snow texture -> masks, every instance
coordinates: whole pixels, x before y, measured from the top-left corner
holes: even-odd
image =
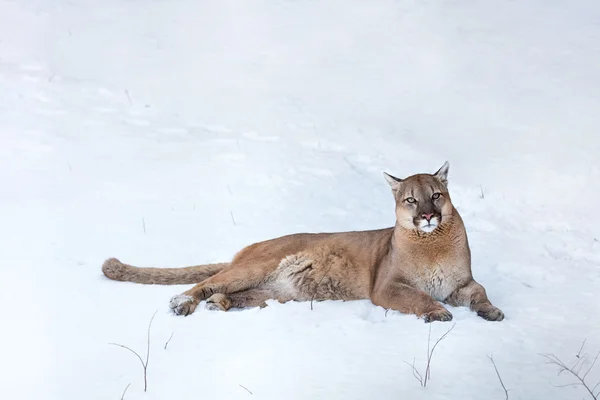
[[[0,277],[0,399],[119,399],[129,383],[124,399],[504,399],[504,394],[487,355],[493,356],[512,399],[580,399],[588,395],[578,386],[556,387],[574,382],[538,354],[553,353],[570,364],[583,342],[590,359],[600,348],[600,134],[600,6],[596,0],[550,1],[277,0],[219,1],[165,0],[1,0],[0,5]],[[420,387],[405,361],[424,370],[429,325],[413,316],[385,310],[366,301],[313,303],[294,302],[241,311],[211,312],[202,303],[191,316],[174,316],[168,299],[192,286],[149,286],[111,281],[101,274],[102,261],[112,256],[132,265],[171,267],[226,261],[247,244],[289,233],[375,229],[394,223],[393,197],[381,171],[401,178],[419,172],[433,172],[450,160],[449,188],[468,229],[474,275],[507,318],[501,322],[488,322],[466,309],[449,307],[455,320],[432,325],[432,340],[457,324],[435,351],[428,388]],[[143,392],[142,368],[133,353],[107,343],[125,344],[145,356],[148,322],[157,309],[151,335],[147,393]],[[586,378],[594,383],[600,380],[598,365]]]

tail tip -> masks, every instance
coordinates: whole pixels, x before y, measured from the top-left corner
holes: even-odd
[[[104,262],[102,266],[102,270],[105,276],[111,279],[116,280],[121,280],[124,274],[126,268],[124,264],[121,263],[118,259],[114,258],[109,258]]]

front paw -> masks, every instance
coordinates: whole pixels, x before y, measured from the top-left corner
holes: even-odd
[[[425,322],[428,323],[435,321],[440,321],[444,322],[447,321],[451,321],[453,318],[452,314],[447,310],[442,307],[426,313],[423,316]]]
[[[477,315],[489,321],[502,321],[504,318],[504,313],[498,308],[494,306],[490,305],[489,306],[484,308],[477,311]]]
[[[172,297],[169,304],[170,309],[177,315],[181,315],[186,316],[194,312],[198,304],[198,302],[191,296],[183,294],[179,294]]]

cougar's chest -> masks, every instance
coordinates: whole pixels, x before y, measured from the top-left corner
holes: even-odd
[[[452,292],[458,288],[462,280],[458,272],[459,268],[455,265],[451,264],[431,263],[433,264],[421,266],[418,270],[415,279],[417,288],[427,293],[436,300],[441,301],[445,300]]]
[[[465,258],[453,251],[431,251],[422,255],[419,260],[415,260],[414,264],[415,268],[413,276],[415,286],[419,289],[427,293],[436,300],[441,301],[445,300],[451,293],[464,284],[469,274],[468,262]]]

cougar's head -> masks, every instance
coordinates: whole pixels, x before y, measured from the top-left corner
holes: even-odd
[[[435,174],[416,174],[403,179],[384,173],[386,179],[390,185],[395,196],[397,224],[406,229],[416,230],[428,233],[434,231],[452,212],[453,208],[447,187],[447,177],[450,163],[446,162]]]

